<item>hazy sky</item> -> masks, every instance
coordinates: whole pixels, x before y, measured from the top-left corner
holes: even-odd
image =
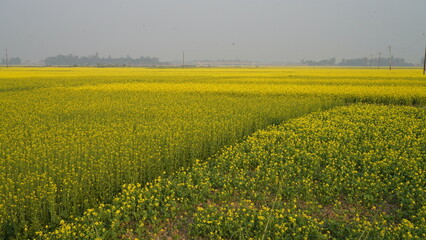
[[[9,56],[36,61],[59,54],[89,55],[98,52],[101,57],[148,56],[159,57],[161,61],[171,61],[181,58],[183,50],[187,60],[202,59],[236,59],[258,61],[290,61],[297,62],[302,59],[347,58],[370,56],[383,52],[383,56],[387,56],[387,46],[392,44],[392,51],[395,56],[402,57],[411,62],[420,62],[426,43],[426,16],[426,0],[253,0],[0,0],[0,57],[8,48]]]

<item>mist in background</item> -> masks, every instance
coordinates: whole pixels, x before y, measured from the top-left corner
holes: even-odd
[[[71,1],[57,0],[0,0],[0,58],[7,48],[9,55],[35,62],[59,54],[71,54],[83,56],[97,53],[102,57],[135,57],[144,56],[157,57],[162,61],[179,61],[185,51],[185,60],[222,59],[236,59],[265,62],[299,62],[303,59],[321,60],[334,57],[338,59],[377,56],[380,51],[383,56],[388,56],[388,45],[392,45],[392,55],[405,58],[407,62],[419,63],[424,53],[426,37],[421,34],[426,33],[426,0],[361,0],[357,1],[339,0],[157,0],[75,0]]]

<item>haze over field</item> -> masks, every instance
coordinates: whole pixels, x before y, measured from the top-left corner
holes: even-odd
[[[387,56],[387,46],[392,45],[393,55],[405,58],[408,62],[419,63],[426,43],[426,19],[425,15],[426,1],[422,0],[401,1],[397,0],[354,1],[330,0],[270,0],[266,1],[254,0],[235,0],[231,1],[219,0],[162,0],[158,1],[136,0],[93,0],[89,1],[39,0],[35,1],[15,0],[0,0],[0,59],[7,48],[10,56],[18,56],[25,60],[38,61],[47,57],[62,54],[89,55],[98,52],[101,57],[144,56],[159,57],[161,61],[172,61],[180,59],[183,51],[189,61],[199,59],[236,59],[267,62],[298,62],[302,59],[348,58],[370,56],[383,52],[383,56]]]

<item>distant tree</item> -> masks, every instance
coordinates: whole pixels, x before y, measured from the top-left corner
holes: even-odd
[[[301,63],[305,65],[312,66],[334,66],[336,63],[336,58],[331,58],[329,59],[324,59],[319,61],[307,60],[301,60]]]
[[[339,63],[336,65],[343,66],[367,66],[368,64],[368,59],[366,58],[356,58],[352,59],[342,59],[340,63]]]
[[[155,57],[141,57],[134,59],[127,55],[125,58],[121,57],[122,58],[112,58],[109,55],[108,58],[101,58],[97,52],[95,55],[83,56],[82,57],[71,55],[73,54],[65,55],[58,55],[54,57],[49,57],[44,60],[46,65],[80,65],[87,66],[116,65],[118,66],[123,64],[132,66],[137,65],[155,65],[166,64],[159,61],[159,59]]]
[[[373,66],[377,67],[379,62],[379,58],[369,58],[364,57],[364,58],[343,59],[342,59],[340,63],[336,64],[339,66]],[[395,66],[413,66],[415,65],[411,63],[407,63],[404,58],[400,58],[396,57],[392,59],[392,65]],[[389,58],[381,58],[381,64],[382,66],[386,65],[389,61]]]
[[[7,63],[5,58],[2,58],[1,64],[4,65],[8,64],[11,65],[18,65],[22,64],[22,59],[21,61],[20,57],[11,57],[10,59],[9,57]]]
[[[415,64],[407,63],[404,58],[393,58],[392,60],[392,64],[396,66],[412,66]]]
[[[22,62],[20,58],[18,57],[13,57],[9,59],[9,64],[14,65],[20,65]]]
[[[54,57],[49,57],[44,60],[45,64],[48,65],[74,65],[78,64],[78,56],[75,56],[71,54],[67,55],[58,55]]]

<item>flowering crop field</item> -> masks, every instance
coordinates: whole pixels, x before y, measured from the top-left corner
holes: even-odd
[[[242,143],[227,148],[216,157],[204,162],[197,161],[191,169],[184,168],[172,175],[160,177],[145,186],[138,184],[123,185],[123,192],[116,197],[111,204],[102,204],[85,212],[84,216],[69,223],[62,222],[58,229],[45,235],[38,233],[41,238],[50,239],[208,239],[426,239],[426,168],[425,164],[426,148],[426,110],[403,106],[382,106],[361,104],[338,108],[294,119],[286,123],[259,131]]]
[[[72,222],[86,210],[86,216],[95,207],[118,201],[124,196],[113,199],[121,192],[126,193],[127,187],[144,186],[159,176],[174,176],[173,172],[182,167],[188,168],[198,159],[205,164],[216,161],[212,156],[225,146],[234,144],[259,129],[316,111],[323,111],[336,106],[359,102],[421,106],[426,104],[426,78],[421,76],[418,69],[396,69],[392,71],[357,69],[257,68],[171,69],[112,68],[1,68],[0,76],[0,238],[11,239],[32,238],[38,233],[68,228],[83,232],[94,230],[81,238],[154,237],[164,231],[165,218],[155,223],[157,207],[152,212],[134,211],[134,216],[117,214],[131,220],[111,218],[110,224],[115,224],[135,230],[134,224],[136,220],[150,227],[136,232],[111,231],[112,227],[104,222],[90,223],[84,222],[86,230],[70,228],[65,222]],[[320,196],[313,183],[306,180],[306,184],[298,183],[300,188],[311,189],[312,199],[295,186],[279,185],[280,193],[275,198],[284,198],[287,191],[296,200],[296,195],[306,200],[305,205],[311,207],[309,201],[317,203],[313,196]],[[326,211],[335,201],[335,176],[326,171],[323,177],[328,179],[330,193],[321,195],[326,199]],[[211,226],[201,224],[191,225],[183,235],[209,237]],[[252,236],[258,239],[260,231],[254,232],[248,228],[253,233],[228,235],[212,231],[215,237],[234,238],[241,236]],[[342,203],[356,207],[368,202],[354,197]],[[418,214],[421,208],[413,208],[409,211],[401,208],[400,214]],[[255,204],[255,198],[246,198],[244,203],[236,198],[234,204]],[[266,179],[258,188],[275,188]],[[199,207],[205,209],[203,194],[199,191]],[[415,139],[419,136],[425,137],[410,131],[409,136]],[[232,210],[232,206],[211,205]],[[275,205],[291,203],[275,200]],[[211,208],[215,213],[220,215],[222,210]],[[204,221],[194,216],[189,221]],[[372,197],[377,203],[377,193],[372,193]],[[403,156],[409,159],[414,150]],[[324,144],[320,141],[313,145],[320,147]],[[389,206],[393,212],[395,205],[393,201]],[[259,190],[259,198],[264,198],[263,192]],[[214,190],[219,192],[227,187],[221,187]],[[332,154],[323,149],[323,155]],[[298,172],[300,177],[307,172]],[[275,171],[285,171],[279,167]],[[231,194],[229,198],[239,197]],[[416,223],[413,219],[403,218]],[[424,170],[424,164],[418,167]],[[337,221],[332,224],[344,224]]]

